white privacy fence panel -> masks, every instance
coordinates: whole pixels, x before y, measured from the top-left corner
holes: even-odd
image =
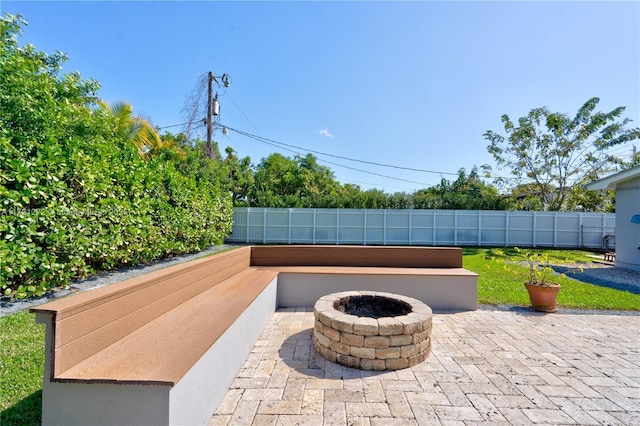
[[[226,241],[239,243],[286,244],[346,244],[369,245],[420,245],[433,246],[542,247],[611,249],[614,244],[615,215],[607,213],[552,212],[494,211],[423,210],[367,209],[286,209],[264,208],[235,208],[233,231]]]

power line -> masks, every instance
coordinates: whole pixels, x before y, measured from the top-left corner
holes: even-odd
[[[367,185],[375,187],[375,189],[379,189],[380,186],[383,186],[379,183],[368,182],[353,180],[344,180],[344,183],[348,184],[363,185]],[[416,191],[412,188],[408,188],[404,186],[400,186],[384,185],[386,189],[387,188],[391,188],[404,192],[411,192]]]
[[[235,132],[241,135],[284,150],[298,154],[298,152],[284,147],[290,147],[295,148],[301,151],[311,152],[316,154],[367,164],[397,169],[420,172],[442,175],[447,175],[458,176],[458,173],[434,171],[423,169],[419,169],[400,166],[386,164],[357,159],[326,153],[305,148],[294,145],[276,141],[265,137],[254,135],[250,133],[232,128],[221,124],[223,126],[227,129]],[[520,177],[495,176],[490,176],[487,178],[507,180],[516,180],[523,179]],[[424,185],[433,186],[433,184],[427,184],[419,182],[406,180],[409,182]],[[376,174],[375,173],[366,171],[359,169],[352,169],[366,173]],[[379,175],[394,179],[398,179],[396,178],[384,175]],[[332,164],[326,160],[321,160]]]
[[[235,145],[236,149],[235,149],[239,154],[243,155],[248,156],[248,155],[244,146],[240,146],[240,142],[237,141],[232,138],[227,134],[225,135],[223,132],[223,137],[227,139],[231,142],[231,144]]]
[[[615,155],[620,155],[620,154],[628,151],[632,151],[632,146],[622,146],[620,147],[616,147],[612,149],[611,148],[602,152],[606,153],[604,154]]]
[[[457,173],[447,172],[442,172],[391,165],[345,157],[313,150],[277,141],[219,124],[217,125],[221,127],[225,127],[229,130],[236,132],[238,134],[295,154],[299,154],[299,152],[282,146],[295,148],[299,150],[341,159],[384,167],[443,175],[452,175],[457,176]],[[382,174],[352,167],[322,159],[318,159],[318,161],[324,163],[372,175],[394,180],[430,187],[434,186],[434,184],[410,180]],[[517,177],[495,176],[490,175],[485,178],[508,180],[516,180],[527,179],[522,177]],[[248,122],[255,128],[253,124],[228,94],[226,94],[232,101]],[[158,127],[158,130],[168,128],[181,126],[190,123],[186,122],[180,124]]]
[[[362,160],[327,153],[293,145],[256,135],[220,124],[218,126],[223,127],[238,134],[298,155],[298,151],[283,147],[290,147],[298,150],[355,162],[389,168],[434,174],[458,176],[458,173],[436,171],[425,169],[420,169],[381,163]],[[435,185],[426,183],[399,178],[355,168],[341,164],[331,162],[327,160],[319,159],[319,161],[360,172],[395,180],[422,185],[429,187]],[[489,175],[484,178],[507,180],[527,180],[522,176],[501,176]],[[248,122],[257,130],[253,124],[228,94],[226,94],[231,100]],[[190,122],[160,127],[158,129],[181,126],[189,123]]]
[[[360,172],[394,180],[428,186],[434,186],[431,184],[408,180],[391,176],[386,175],[368,171],[336,163],[326,160],[318,159],[319,162],[325,163],[341,167]],[[246,134],[241,133],[233,129],[227,128],[252,139],[254,139],[267,144],[293,153],[298,155],[298,152],[288,148],[284,148],[277,145],[277,143],[272,142],[265,138],[261,138],[254,135]],[[288,146],[292,145],[282,144]]]
[[[434,185],[424,183],[407,180],[385,175],[375,173],[335,163],[330,162],[326,160],[318,159],[318,161],[329,164],[361,172],[395,180],[404,181],[409,183],[413,183],[421,185],[432,186]],[[234,105],[242,115],[258,134],[260,132],[254,124],[248,117],[231,96],[225,91],[221,96],[228,96]],[[227,129],[235,131],[240,134],[239,131],[227,127]],[[273,144],[272,144],[270,145],[275,146],[281,149],[285,149]],[[295,152],[294,151],[286,149],[291,152]],[[250,137],[248,134],[244,136]],[[283,146],[287,144],[282,143]]]
[[[383,167],[433,174],[444,175],[452,175],[457,176],[457,173],[446,172],[423,169],[412,168],[408,167],[392,165],[369,161],[356,159],[348,157],[336,155],[314,150],[280,142],[259,136],[250,134],[250,133],[235,129],[228,126],[224,126],[229,130],[233,131],[244,136],[267,143],[286,146],[305,151],[313,153],[355,162]]]
[[[227,95],[234,105],[242,115],[253,128],[259,135],[260,132],[250,119],[247,116],[239,106],[230,95],[226,91],[222,94],[226,97]]]
[[[187,124],[189,124],[189,122],[184,122],[186,123],[183,123],[171,125],[160,127],[156,128],[159,130],[165,129],[168,128],[183,126]]]
[[[434,185],[432,184],[424,183],[390,176],[377,173],[368,171],[347,166],[332,162],[325,160],[319,160],[319,161],[348,169],[365,173],[373,175],[400,181],[422,185],[429,187]]]

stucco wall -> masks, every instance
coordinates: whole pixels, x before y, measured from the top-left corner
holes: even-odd
[[[616,266],[640,271],[640,224],[631,223],[632,216],[640,214],[640,177],[618,184],[616,190]]]
[[[278,279],[278,303],[280,307],[305,306],[313,306],[319,297],[332,293],[348,290],[365,290],[380,291],[396,293],[415,298],[427,304],[433,309],[454,310],[477,310],[477,274],[456,268],[457,275],[452,274],[448,276],[446,274],[429,276],[393,276],[356,274],[352,275],[342,274],[280,273]]]

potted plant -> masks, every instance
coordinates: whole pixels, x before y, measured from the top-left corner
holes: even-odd
[[[551,262],[547,253],[539,253],[528,251],[523,253],[518,247],[514,247],[514,250],[522,255],[508,258],[513,262],[523,264],[526,268],[526,272],[524,276],[524,285],[528,292],[531,304],[534,310],[549,313],[557,312],[557,295],[561,287],[560,284],[548,280],[553,273],[553,269],[549,266]],[[493,253],[499,257],[504,257],[505,253],[501,250],[494,250]]]
[[[549,259],[548,254],[544,253],[543,254],[530,252],[524,253],[524,260],[526,264],[528,273],[527,280],[524,285],[528,292],[531,304],[534,310],[542,312],[552,313],[557,311],[557,295],[561,287],[558,283],[548,281],[549,276],[553,271],[549,264]],[[519,248],[515,248],[516,252],[520,252]]]

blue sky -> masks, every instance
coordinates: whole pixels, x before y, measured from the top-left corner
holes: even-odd
[[[126,100],[158,126],[169,126],[187,121],[181,109],[201,74],[212,70],[216,75],[229,74],[233,82],[228,89],[219,88],[222,125],[287,144],[353,159],[437,172],[419,172],[381,167],[315,154],[321,163],[331,168],[340,182],[357,184],[364,189],[377,188],[390,192],[411,191],[438,183],[442,178],[453,179],[458,169],[494,163],[482,134],[489,129],[503,133],[500,117],[506,113],[514,120],[541,105],[572,116],[589,97],[600,97],[599,111],[608,111],[622,105],[633,126],[640,126],[640,2],[227,2],[39,2],[3,0],[2,12],[21,13],[29,24],[21,40],[47,52],[63,51],[70,57],[64,69],[101,82],[100,96],[107,101]],[[256,163],[274,151],[287,155],[306,154],[303,149],[283,150],[232,132],[225,136],[218,128],[214,137],[222,148],[229,146]],[[631,144],[613,150],[630,156]]]

